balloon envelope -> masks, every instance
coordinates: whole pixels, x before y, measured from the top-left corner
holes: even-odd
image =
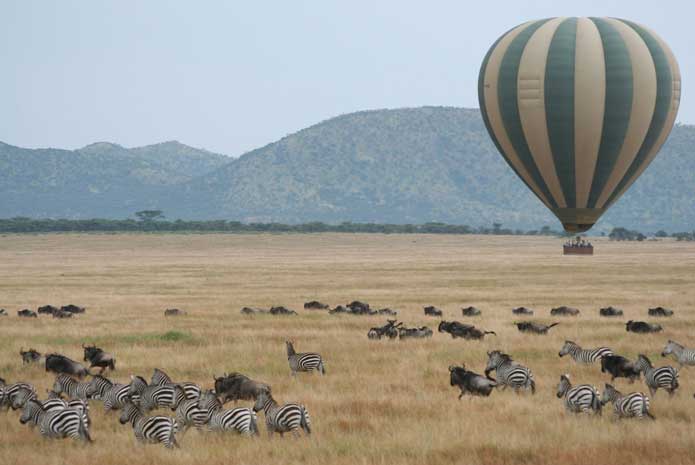
[[[479,98],[482,115],[489,133],[501,154],[519,177],[558,218],[569,233],[589,230],[598,219],[634,182],[654,158],[670,132],[678,110],[681,80],[678,65],[672,52],[662,40],[646,27],[625,20],[610,18],[551,18],[524,23],[510,30],[497,40],[484,58],[479,77]]]

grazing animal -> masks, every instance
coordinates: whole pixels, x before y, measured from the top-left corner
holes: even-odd
[[[637,366],[644,375],[645,382],[649,389],[652,396],[653,397],[658,389],[662,388],[667,391],[672,396],[679,387],[678,378],[678,370],[670,366],[665,366],[654,368],[650,360],[644,354],[639,354],[636,363]]]
[[[177,308],[172,308],[170,309],[165,309],[164,314],[165,317],[179,316],[183,316],[187,315],[187,311],[181,310]]]
[[[56,312],[60,311],[60,309],[54,306],[50,305],[44,305],[46,306],[41,306],[37,308],[37,313],[40,314],[53,314]]]
[[[516,315],[532,315],[534,314],[534,310],[528,308],[521,306],[523,307],[519,307],[512,309],[512,313]]]
[[[672,340],[669,340],[661,353],[662,357],[665,357],[672,354],[680,365],[680,367],[687,366],[695,366],[695,349],[686,348],[682,345]]]
[[[564,398],[564,404],[567,411],[574,413],[588,412],[592,411],[600,416],[602,407],[599,391],[594,387],[588,384],[583,384],[572,387],[568,374],[561,375],[556,394],[558,398]]]
[[[424,314],[427,315],[432,316],[436,316],[440,317],[443,316],[443,311],[433,306],[426,306],[428,307],[424,307]]]
[[[635,417],[640,419],[645,417],[655,420],[655,418],[649,411],[649,398],[644,394],[640,392],[635,392],[624,395],[610,384],[606,384],[602,396],[602,405],[612,402],[614,409],[614,414],[619,418],[628,418]]]
[[[464,394],[469,394],[475,396],[479,396],[488,397],[497,383],[485,377],[471,371],[466,370],[465,364],[461,364],[461,366],[449,366],[450,376],[450,385],[459,387],[461,391],[457,399],[461,399]]]
[[[87,394],[90,388],[90,382],[79,382],[70,376],[61,373],[57,375],[52,390],[58,394],[65,393],[69,399],[79,399],[84,400],[88,398]]]
[[[495,382],[504,389],[508,386],[518,393],[522,389],[530,389],[533,395],[535,392],[535,381],[530,369],[513,361],[509,355],[497,350],[491,352],[487,352],[488,360],[484,373],[487,378]],[[489,376],[489,373],[494,370],[496,373],[496,379]]]
[[[624,357],[619,355],[612,354],[610,355],[606,355],[601,358],[601,372],[606,373],[607,372],[611,374],[611,381],[614,381],[616,378],[621,377],[628,378],[632,384],[635,379],[639,379],[640,375],[640,369],[635,364]]]
[[[659,306],[659,307],[652,308],[648,309],[648,315],[651,316],[655,316],[668,317],[673,316],[674,312],[673,310],[668,309]]]
[[[57,354],[48,354],[45,359],[45,370],[48,372],[53,372],[57,374],[63,373],[81,378],[89,374],[89,370],[81,364],[63,355]]]
[[[73,313],[61,310],[60,310],[53,312],[52,316],[53,318],[64,319],[71,318],[73,317]]]
[[[64,312],[70,312],[68,313],[78,314],[85,313],[86,311],[85,307],[80,307],[76,305],[71,304],[67,304],[69,305],[63,306],[59,309]]]
[[[559,306],[561,307],[552,308],[550,314],[554,316],[577,316],[581,313],[578,309],[570,307],[564,306]]]
[[[609,307],[601,308],[599,311],[599,315],[605,317],[612,317],[623,316],[623,310],[610,306]]]
[[[629,320],[626,324],[626,331],[630,332],[641,333],[648,333],[659,332],[663,330],[662,326],[658,324],[652,324],[641,321],[637,321]]]
[[[19,353],[22,359],[22,364],[27,364],[36,363],[40,361],[41,357],[41,353],[31,348],[27,351],[23,351],[23,348],[21,348]]]
[[[157,385],[161,386],[169,384],[179,384],[183,389],[187,399],[196,399],[200,396],[201,388],[197,384],[190,382],[175,383],[168,374],[159,368],[155,368],[149,385]]]
[[[270,308],[269,313],[273,315],[297,315],[297,311],[291,310],[283,306],[276,306]]]
[[[394,316],[398,315],[398,312],[399,311],[388,308],[384,308],[377,310],[377,314],[380,315],[387,315]]]
[[[270,391],[270,386],[265,383],[255,381],[244,375],[239,373],[233,373],[228,375],[226,374],[222,377],[214,377],[215,394],[220,397],[223,404],[231,400],[235,401],[240,400],[255,400],[262,391]]]
[[[374,327],[369,330],[368,335],[368,339],[380,339],[385,336],[391,339],[396,338],[399,334],[398,330],[402,326],[402,322],[397,323],[397,320],[387,320],[387,324],[383,326],[379,327]]]
[[[472,306],[468,306],[470,307],[462,308],[462,315],[465,316],[479,316],[483,313],[477,308]]]
[[[543,335],[547,334],[549,329],[559,324],[560,323],[553,323],[549,325],[545,325],[537,323],[531,322],[514,322],[520,332],[524,332]]]
[[[294,348],[292,341],[286,341],[286,347],[289,366],[292,374],[294,376],[299,372],[308,372],[313,370],[317,370],[323,375],[325,375],[324,363],[320,354],[311,352],[301,353],[297,353]]]
[[[321,303],[321,302],[314,300],[313,301],[305,302],[304,305],[304,309],[308,309],[323,310],[329,309],[329,305]]]
[[[24,424],[28,423],[39,426],[40,433],[43,437],[52,438],[64,438],[69,437],[76,440],[91,442],[91,439],[83,410],[79,408],[70,408],[58,409],[47,411],[43,408],[42,404],[36,400],[29,400],[24,406],[20,419],[20,423]]]
[[[83,343],[82,347],[84,351],[84,361],[90,363],[89,368],[98,367],[100,368],[100,375],[107,368],[115,370],[116,359],[111,354],[107,353],[94,345],[90,346],[85,346]]]
[[[257,417],[256,413],[252,409],[246,408],[238,408],[227,410],[223,409],[222,404],[213,390],[208,390],[202,393],[197,403],[198,410],[205,413],[205,422],[211,431],[224,432],[230,431],[245,435],[252,436],[258,434]]]
[[[17,311],[17,313],[18,317],[31,318],[37,318],[37,313],[28,309],[22,309],[24,310]]]
[[[399,333],[399,339],[414,338],[428,338],[433,336],[433,332],[429,327],[424,326],[417,328],[409,328],[401,327],[398,329]]]
[[[584,364],[593,363],[597,360],[606,355],[612,355],[613,351],[606,347],[601,347],[593,349],[582,349],[579,345],[572,341],[566,340],[558,354],[560,358],[566,355],[570,355],[575,362]]]
[[[138,407],[129,401],[123,408],[119,421],[123,425],[130,422],[132,425],[136,439],[141,442],[156,443],[160,443],[164,444],[166,448],[179,447],[175,436],[178,431],[178,424],[176,419],[164,416],[158,416],[146,417]]]
[[[376,314],[376,311],[372,310],[369,304],[363,302],[357,301],[353,301],[346,306],[349,311],[348,313],[363,315],[365,314],[370,315]]]
[[[304,405],[293,403],[279,405],[273,398],[271,393],[263,391],[257,398],[253,408],[253,412],[264,411],[266,424],[269,436],[276,432],[280,433],[281,437],[285,432],[291,432],[298,437],[300,428],[304,430],[307,435],[311,434],[311,429],[309,415],[307,410]]]
[[[264,309],[248,307],[243,307],[240,312],[240,313],[245,314],[247,314],[268,313],[268,310]]]

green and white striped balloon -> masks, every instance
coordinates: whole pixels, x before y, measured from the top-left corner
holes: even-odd
[[[510,30],[497,40],[484,58],[479,77],[479,101],[485,124],[498,149],[515,172],[535,194],[558,218],[568,232],[586,231],[634,182],[654,158],[670,132],[675,120],[679,104],[681,80],[677,62],[669,47],[648,28],[626,20],[610,18],[553,18],[524,23]]]

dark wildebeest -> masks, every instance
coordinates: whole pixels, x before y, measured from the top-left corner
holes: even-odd
[[[297,315],[297,312],[294,311],[287,308],[283,306],[275,306],[275,307],[270,308],[269,313],[273,315]]]
[[[659,332],[663,330],[662,326],[658,324],[652,324],[641,321],[637,321],[629,320],[626,324],[626,331],[630,332],[641,333],[650,333]]]
[[[368,335],[368,339],[381,339],[384,335],[390,339],[395,339],[398,335],[398,330],[402,323],[402,322],[397,323],[397,320],[387,320],[387,322],[384,326],[380,327],[374,327],[369,330]]]
[[[387,315],[394,316],[398,315],[398,311],[388,308],[381,308],[383,309],[379,309],[377,312],[378,315]]]
[[[439,316],[439,317],[443,316],[443,311],[433,306],[426,306],[428,307],[424,307],[424,313],[425,315],[434,316]]]
[[[65,356],[58,354],[48,354],[45,359],[45,368],[47,372],[53,372],[57,374],[63,373],[81,378],[89,374],[89,371],[81,364]]]
[[[462,308],[462,315],[465,316],[479,316],[483,313],[477,308],[472,306],[468,306],[470,307]]]
[[[37,313],[28,309],[22,309],[24,310],[17,311],[17,313],[18,317],[31,318],[37,318]]]
[[[399,333],[399,339],[414,338],[428,338],[433,336],[433,332],[429,327],[424,326],[417,328],[409,328],[401,327],[398,329]]]
[[[550,314],[554,316],[575,316],[579,315],[580,311],[578,309],[570,307],[565,306],[562,306],[551,309],[551,310]]]
[[[631,383],[640,378],[640,369],[632,362],[631,362],[626,358],[622,356],[613,354],[614,355],[606,355],[601,358],[601,372],[606,374],[606,372],[611,374],[611,381],[615,380],[615,378],[621,377],[628,378]]]
[[[329,309],[329,314],[348,313],[348,309],[345,307],[341,305],[339,305],[334,308],[330,310]]]
[[[251,314],[268,313],[268,310],[259,308],[247,307],[243,307],[240,313],[245,314]]]
[[[72,318],[73,314],[73,313],[61,310],[56,310],[52,315],[53,318],[65,319],[66,318]]]
[[[464,363],[460,367],[454,366],[449,366],[450,376],[450,385],[459,387],[461,391],[458,397],[459,400],[465,394],[469,394],[475,396],[482,396],[487,397],[497,385],[496,381],[487,378],[471,371],[466,370]]]
[[[616,308],[612,306],[608,306],[610,307],[601,308],[599,311],[599,315],[605,317],[612,317],[623,316],[623,310],[621,309]]]
[[[42,306],[38,307],[37,312],[39,314],[51,314],[51,315],[60,310],[60,309],[54,306],[50,305],[44,305],[46,306]]]
[[[85,307],[80,307],[76,305],[70,304],[69,304],[65,306],[61,306],[60,310],[71,313],[79,313],[77,314],[85,313],[86,310]]]
[[[669,309],[663,308],[665,307],[657,307],[648,309],[648,315],[651,316],[656,316],[669,317],[673,315],[674,311]]]
[[[512,309],[512,313],[516,315],[531,315],[535,314],[533,310],[522,306],[523,307],[519,307]]]
[[[514,322],[520,332],[525,332],[544,335],[547,334],[548,330],[553,327],[560,323],[553,323],[549,325],[545,325],[537,323],[531,322]]]
[[[174,316],[182,316],[187,315],[187,311],[181,310],[177,308],[170,308],[172,309],[167,309],[163,312],[165,317]]]
[[[115,358],[111,354],[107,353],[94,345],[90,346],[85,346],[83,343],[82,347],[84,351],[84,361],[90,363],[89,368],[96,367],[100,368],[99,375],[107,368],[115,371]]]
[[[323,310],[329,309],[329,305],[321,303],[321,302],[314,300],[304,303],[304,309]]]
[[[19,353],[22,358],[22,364],[28,364],[35,363],[39,361],[41,357],[41,353],[31,348],[27,351],[23,351],[23,348],[21,348]]]
[[[360,315],[373,315],[377,313],[377,312],[371,309],[368,303],[357,301],[353,301],[347,305],[348,313]]]
[[[477,340],[483,339],[486,334],[491,334],[496,335],[496,333],[492,331],[484,331],[479,329],[472,325],[468,325],[453,321],[452,322],[442,321],[438,327],[438,332],[447,332],[451,334],[452,338],[461,337],[468,340],[472,339]]]
[[[235,401],[240,400],[255,400],[262,391],[270,392],[271,388],[268,384],[255,381],[244,375],[239,373],[233,373],[229,375],[225,373],[223,377],[214,377],[215,382],[214,385],[216,394],[221,398],[221,402],[225,403],[231,400]]]

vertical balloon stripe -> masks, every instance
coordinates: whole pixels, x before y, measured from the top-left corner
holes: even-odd
[[[548,136],[554,160],[556,174],[562,187],[567,208],[576,208],[575,164],[575,130],[574,112],[575,86],[574,82],[575,70],[575,57],[577,22],[577,18],[571,18],[562,22],[556,30],[549,47],[547,54],[547,61],[545,69],[545,107]]]
[[[577,208],[587,208],[589,195],[595,170],[601,139],[605,100],[605,62],[601,37],[594,23],[587,18],[578,18],[576,35],[574,89],[575,94],[574,101],[575,112],[574,117],[574,142],[576,201]]]
[[[616,162],[625,139],[632,107],[633,87],[632,67],[628,50],[622,38],[616,29],[605,20],[598,18],[591,18],[599,32],[603,46],[606,75],[606,94],[602,136],[588,204],[588,208],[596,208],[598,199],[606,184]]]
[[[530,175],[534,183],[538,186],[544,197],[548,199],[551,207],[556,208],[559,206],[552,196],[531,154],[525,137],[520,119],[518,103],[518,89],[517,85],[520,60],[524,49],[531,36],[549,20],[545,19],[534,23],[523,30],[512,40],[503,57],[500,65],[498,85],[499,107],[506,132],[514,148],[525,168]]]

